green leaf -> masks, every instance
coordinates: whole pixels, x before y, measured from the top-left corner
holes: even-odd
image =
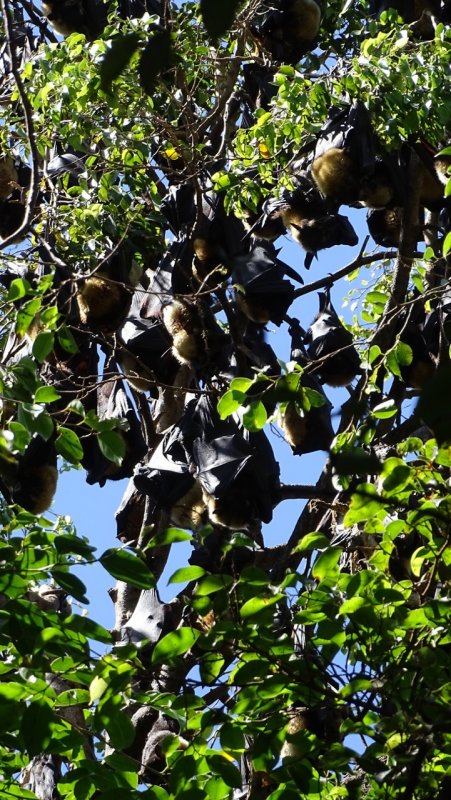
[[[148,96],[153,93],[158,76],[165,72],[174,62],[174,55],[172,47],[171,33],[166,29],[161,28],[151,33],[147,43],[141,55],[138,71],[141,86]]]
[[[55,388],[51,386],[42,386],[37,389],[35,396],[35,403],[50,403],[60,399],[61,395],[57,392]]]
[[[50,331],[44,331],[39,333],[33,343],[32,353],[38,362],[42,363],[53,350],[54,346],[54,333]]]
[[[110,632],[90,618],[77,614],[75,614],[65,619],[65,626],[71,631],[77,634],[81,634],[85,637],[96,641],[108,644],[112,644],[112,636]]]
[[[225,659],[220,653],[212,652],[207,652],[202,655],[199,666],[202,681],[208,684],[216,680],[221,674],[225,664]]]
[[[108,682],[101,676],[95,675],[93,679],[90,684],[89,691],[90,699],[90,703],[94,703],[100,699],[105,693],[108,688]]]
[[[335,576],[338,572],[338,564],[342,551],[340,547],[334,547],[330,546],[327,550],[320,554],[316,560],[312,568],[312,576],[317,580],[321,581],[329,577]]]
[[[265,407],[261,401],[251,403],[243,414],[243,423],[246,429],[252,432],[255,432],[261,430],[267,422],[267,412]]]
[[[125,69],[134,53],[138,48],[140,40],[139,34],[134,32],[123,35],[119,35],[114,39],[110,48],[106,53],[100,65],[100,85],[102,90],[108,93],[111,92],[112,82],[118,78]]]
[[[370,604],[368,599],[360,596],[357,596],[343,602],[339,609],[338,613],[341,615],[350,615],[361,608]]]
[[[70,573],[64,568],[55,567],[51,570],[51,574],[56,583],[63,589],[80,602],[87,604],[90,603],[86,596],[86,586],[78,577]]]
[[[373,407],[371,412],[374,417],[382,419],[389,418],[393,416],[397,413],[399,409],[394,400],[389,399]]]
[[[154,587],[155,583],[154,577],[147,566],[141,558],[127,550],[111,548],[107,550],[100,556],[99,561],[106,570],[115,578],[142,589],[149,589]]]
[[[305,535],[295,549],[294,552],[310,552],[314,550],[319,550],[329,546],[329,540],[323,533],[316,531]]]
[[[245,620],[250,620],[261,617],[263,615],[269,610],[272,615],[274,606],[283,599],[284,595],[279,593],[278,594],[254,597],[244,603],[240,610],[241,617]]]
[[[387,507],[380,496],[375,486],[371,484],[360,484],[352,496],[349,510],[344,517],[343,523],[346,527],[350,527],[354,524],[368,520],[374,517],[385,516]]]
[[[217,408],[220,418],[225,419],[229,416],[237,411],[246,401],[246,396],[242,391],[231,389],[226,392],[218,401]]]
[[[36,297],[24,304],[17,314],[16,319],[15,331],[19,337],[24,336],[39,311],[41,307],[41,299]]]
[[[383,481],[383,488],[385,492],[390,493],[397,492],[404,488],[410,480],[411,474],[410,468],[404,464],[394,464],[389,471],[387,469],[387,465],[390,459],[384,463],[384,473],[388,473],[386,478]],[[392,460],[397,461],[397,458]]]
[[[57,452],[64,458],[71,463],[78,464],[83,457],[83,448],[79,438],[75,432],[68,428],[60,427],[58,430],[58,437],[56,438],[55,445]]]
[[[65,554],[74,554],[82,556],[87,559],[90,559],[96,548],[90,545],[77,536],[69,534],[58,534],[54,541],[54,546],[58,553]]]
[[[21,724],[21,733],[27,752],[31,758],[46,751],[52,739],[52,733],[56,719],[48,703],[44,700],[35,697],[24,712]]]
[[[200,10],[203,22],[209,36],[212,40],[216,41],[228,31],[233,24],[237,10],[240,6],[241,0],[221,0],[221,3],[216,0],[200,0]]]
[[[54,425],[53,420],[49,414],[44,412],[37,417],[34,422],[33,426],[34,432],[39,434],[45,441],[48,441],[52,435],[54,431]]]
[[[57,336],[58,343],[68,354],[76,354],[79,350],[77,343],[74,337],[69,328],[64,325],[63,324],[59,330],[58,329]]]
[[[245,394],[248,390],[255,382],[251,378],[237,377],[238,378],[233,378],[230,384],[230,388],[231,390]]]
[[[182,627],[168,634],[158,641],[152,654],[152,663],[156,664],[163,663],[171,663],[179,656],[183,655],[193,647],[200,635],[201,632],[188,627]]]
[[[221,745],[224,750],[230,750],[234,752],[244,752],[246,749],[246,744],[243,732],[241,728],[231,722],[227,722],[221,727],[220,734],[220,741]]]
[[[128,715],[124,711],[119,708],[117,703],[112,699],[108,699],[106,702],[102,703],[96,715],[106,729],[112,746],[119,750],[125,749],[131,745],[135,737],[135,729]]]
[[[192,535],[185,530],[173,527],[169,527],[160,533],[154,535],[146,546],[146,550],[176,543],[188,541],[192,540]]]
[[[222,779],[229,787],[239,789],[242,785],[242,778],[239,769],[226,758],[218,754],[219,755],[211,755],[206,757],[206,759],[213,772],[219,775]]]
[[[30,285],[27,280],[21,278],[17,278],[12,280],[8,291],[7,298],[6,298],[8,302],[14,302],[24,297],[30,289]]]
[[[101,451],[104,456],[118,466],[121,466],[126,451],[126,447],[124,439],[122,435],[115,431],[103,431],[98,434],[98,443]]]
[[[174,572],[168,580],[168,584],[176,583],[189,582],[195,580],[197,580],[205,574],[205,570],[203,568],[196,566],[192,566],[190,567],[180,568]]]
[[[223,574],[221,575],[205,575],[205,577],[201,578],[196,588],[195,593],[196,597],[207,596],[222,590],[233,583],[233,579],[231,575]]]

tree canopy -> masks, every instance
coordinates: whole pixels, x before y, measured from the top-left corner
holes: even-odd
[[[0,796],[48,800],[172,800],[288,800],[324,798],[446,800],[451,789],[450,656],[449,613],[451,470],[450,350],[451,184],[450,2],[272,0],[177,2],[166,0],[1,0],[0,100],[1,402],[0,459]],[[83,469],[89,485],[129,479],[121,505],[110,518],[118,536],[102,554],[67,518],[50,511],[58,480],[70,468]],[[97,562],[111,577],[115,619],[109,631],[93,619],[79,567]],[[298,502],[298,521],[269,547],[265,532],[275,509],[289,500]],[[163,603],[158,588],[168,556],[189,541],[192,555],[170,578],[174,599]],[[319,314],[303,319],[300,300],[319,292]],[[325,461],[318,480],[312,480],[311,452]],[[273,453],[274,435],[286,441],[282,465]],[[293,242],[289,264],[279,249],[285,235]],[[287,352],[279,330],[292,342]]]

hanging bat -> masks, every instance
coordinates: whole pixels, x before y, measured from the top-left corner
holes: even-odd
[[[108,6],[100,0],[43,0],[42,5],[43,14],[57,33],[65,37],[75,33],[83,33],[88,40],[94,40],[100,36],[106,26]]]
[[[23,455],[18,457],[18,464],[14,482],[11,488],[11,500],[33,514],[42,514],[50,507],[56,491],[58,478],[57,463],[57,456],[53,439],[45,441],[40,435],[35,435],[31,440]]]
[[[319,292],[319,312],[308,330],[304,341],[308,357],[312,362],[320,361],[314,371],[324,383],[334,387],[345,386],[351,383],[358,372],[360,367],[360,358],[353,344],[352,334],[343,326],[330,300],[330,288],[323,292]]]
[[[306,270],[310,268],[312,262],[318,251],[341,245],[355,246],[358,242],[358,237],[353,227],[345,215],[335,214],[313,219],[302,220],[298,223],[293,221],[289,225],[289,229],[294,239],[307,253],[304,263]]]
[[[286,228],[279,212],[280,204],[280,199],[276,198],[268,198],[261,203],[261,206],[257,212],[253,212],[249,211],[243,221],[247,234],[252,236],[257,239],[263,239],[272,242],[286,233]]]
[[[402,208],[396,207],[391,208],[377,209],[370,210],[367,215],[367,221],[368,229],[375,242],[383,247],[389,248],[391,247],[398,248],[400,244],[402,212]]]
[[[436,159],[439,151],[424,139],[420,141],[413,141],[404,147],[404,159],[408,165],[412,149],[418,157],[419,161],[420,199],[420,204],[432,211],[440,212],[445,203],[443,184],[445,165],[445,160]]]
[[[360,204],[369,208],[380,208],[404,205],[406,176],[405,167],[401,162],[400,152],[393,152],[381,157],[376,158],[373,172],[362,180],[360,188],[359,200]]]
[[[353,227],[345,216],[330,212],[331,204],[325,200],[307,175],[296,175],[297,187],[293,192],[285,191],[280,199],[269,198],[263,205],[263,212],[250,230],[253,235],[272,240],[288,228],[294,240],[307,252],[304,266],[308,269],[317,251],[342,244],[353,246],[358,243],[358,237]]]
[[[400,365],[400,371],[402,379],[407,385],[416,389],[422,389],[435,373],[436,365],[433,358],[423,330],[426,320],[425,310],[422,303],[417,302],[405,313],[399,315],[400,341],[408,345],[412,351],[412,362],[407,365]]]
[[[0,237],[4,239],[14,234],[21,226],[25,216],[25,206],[21,200],[17,197],[13,198],[20,193],[14,191],[12,196],[6,200],[0,201]]]
[[[449,144],[440,151],[435,154],[434,161],[435,170],[440,181],[446,186],[451,177],[451,145]]]
[[[203,506],[198,506],[198,494],[194,493],[193,523],[201,517],[206,506],[211,521],[215,524],[233,529],[244,529],[255,519],[269,522],[272,517],[272,509],[279,483],[279,468],[266,437],[262,433],[248,435],[241,431],[236,423],[231,420],[220,420],[211,397],[203,394],[199,399],[189,402],[181,419],[165,436],[147,464],[139,469],[135,476],[135,485],[153,498],[158,506],[171,510],[187,503],[187,497],[196,482],[201,486]]]
[[[304,371],[301,378],[301,386],[309,389],[313,389],[323,397],[324,401],[323,405],[317,406],[312,405],[308,412],[299,413],[294,401],[289,401],[284,412],[278,414],[278,423],[284,433],[286,439],[290,445],[294,454],[300,455],[319,450],[328,450],[334,436],[331,419],[331,404],[327,398],[318,379],[314,375]],[[293,323],[289,329],[292,337],[291,350],[291,360],[295,361],[304,368],[308,365],[308,358],[304,348],[300,326]]]
[[[214,524],[237,530],[247,528],[254,519],[269,522],[272,518],[272,510],[279,485],[279,466],[275,459],[270,444],[262,431],[252,434],[242,431],[233,420],[220,420],[211,397],[205,394],[198,400],[192,424],[195,434],[192,444],[192,459],[196,467],[196,479],[201,485],[209,517]]]
[[[272,99],[278,94],[278,87],[274,82],[275,68],[262,66],[252,62],[243,65],[243,73],[245,96],[244,116],[245,118],[243,127],[249,127],[255,123],[254,110],[261,108],[268,110]]]
[[[171,385],[179,368],[171,348],[172,340],[163,322],[163,305],[170,305],[174,298],[174,293],[190,291],[187,276],[191,269],[192,249],[186,242],[173,241],[160,261],[155,271],[146,271],[134,292],[130,309],[124,323],[118,332],[118,343],[124,346],[117,350],[118,362],[128,381],[138,391],[151,391],[155,396],[157,382]]]
[[[399,248],[400,244],[402,217],[403,209],[400,207],[389,207],[381,209],[371,209],[367,214],[367,221],[368,229],[375,242],[383,247],[390,248]],[[425,229],[424,225],[416,225],[414,231],[417,242],[422,240]]]
[[[88,484],[98,483],[102,488],[108,480],[117,481],[132,475],[133,469],[138,462],[147,453],[147,446],[144,440],[139,420],[128,399],[120,379],[115,374],[115,363],[112,359],[105,364],[104,379],[97,388],[97,414],[100,420],[116,420],[123,423],[124,428],[118,427],[114,430],[123,440],[125,453],[120,465],[106,458],[101,451],[94,431],[91,431],[83,442],[84,452],[82,464],[86,470],[86,480]]]
[[[422,333],[424,337],[428,353],[436,360],[439,358],[440,350],[445,344],[448,349],[451,342],[451,294],[449,288],[445,288],[438,300],[436,300],[433,307],[426,317],[422,326]]]
[[[118,508],[115,513],[116,527],[116,537],[123,543],[129,543],[136,544],[139,538],[143,524],[145,509],[145,498],[143,494],[136,489],[133,477],[131,477],[128,482],[127,486]]]
[[[359,200],[362,182],[370,175],[374,174],[375,162],[372,127],[368,111],[362,102],[357,100],[353,104],[340,110],[332,108],[328,120],[318,135],[311,166],[311,174],[320,191],[325,197],[338,203],[352,204]]]
[[[274,60],[293,65],[297,64],[301,57],[315,48],[320,28],[323,12],[323,4],[317,0],[273,0],[261,4],[261,8],[257,11],[255,23],[252,27],[252,31],[256,39],[271,55]]]
[[[9,155],[0,160],[0,237],[6,238],[14,234],[19,228],[24,220],[25,214],[26,191],[29,187],[31,179],[31,168],[19,158],[13,159]],[[42,196],[39,192],[37,200],[39,204],[42,200]],[[10,176],[15,175],[14,179],[6,181],[8,174]],[[7,196],[4,200],[4,192],[2,192],[2,186]]]
[[[162,636],[169,632],[171,619],[171,605],[162,603],[156,589],[150,589],[142,591],[132,614],[125,624],[121,629],[121,636],[120,641],[124,643],[132,643],[136,644],[146,640],[148,641],[147,653],[148,647],[154,646]]]
[[[157,16],[163,16],[163,5],[162,0],[118,0],[118,12],[122,19],[126,19],[141,18],[146,13]]]
[[[232,275],[237,305],[246,316],[255,323],[264,324],[271,320],[277,325],[281,324],[293,299],[294,289],[292,283],[284,278],[286,265],[278,259],[276,251],[271,245],[260,242],[252,246],[249,253],[235,258]]]
[[[11,155],[2,155],[0,158],[0,200],[5,200],[12,192],[18,186],[19,176],[16,165],[16,161]]]
[[[212,273],[220,268],[219,282],[227,272],[230,259],[247,249],[243,243],[246,231],[243,222],[233,215],[229,215],[225,212],[223,196],[213,191],[207,180],[201,184],[202,194],[201,212],[197,219],[192,236],[192,242],[195,254],[193,269],[195,275],[201,284]]]
[[[264,238],[270,241],[285,233],[292,223],[299,226],[302,221],[319,218],[329,214],[332,209],[330,204],[322,196],[306,172],[300,172],[295,175],[296,188],[292,191],[285,189],[280,198],[270,197],[263,202],[261,212],[248,232],[257,238]]]
[[[196,400],[191,400],[187,405],[183,414],[179,421],[168,429],[163,438],[146,463],[141,465],[135,470],[134,483],[136,489],[152,499],[155,509],[163,509],[168,513],[173,523],[182,527],[195,530],[202,525],[205,506],[200,489],[193,476],[194,469],[192,465],[190,453],[194,431],[192,422],[196,404]]]
[[[66,153],[56,154],[49,160],[46,171],[50,179],[54,180],[66,174],[69,174],[68,185],[69,188],[78,185],[78,177],[86,171],[86,167],[81,157],[75,153],[67,152]]]
[[[160,209],[168,223],[170,229],[175,236],[181,239],[188,235],[193,228],[196,221],[197,213],[197,209],[195,199],[195,188],[191,182],[184,182],[180,184],[170,186],[168,192],[161,202]]]
[[[210,362],[218,351],[222,349],[229,341],[227,336],[218,325],[209,307],[200,300],[196,302],[185,297],[178,297],[163,307],[163,322],[172,339],[172,353],[179,363],[189,365],[193,367],[200,367]]]
[[[447,25],[451,23],[451,0],[444,0],[440,14],[440,21]]]
[[[91,275],[77,279],[78,290],[75,297],[81,323],[94,330],[107,331],[116,330],[129,308],[132,296],[131,279],[131,257],[124,247],[120,247],[111,255],[105,259],[100,268]]]

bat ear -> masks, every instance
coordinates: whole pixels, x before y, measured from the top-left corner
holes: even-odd
[[[325,287],[324,291],[318,292],[319,302],[319,313],[324,313],[329,310],[330,304],[330,287]]]

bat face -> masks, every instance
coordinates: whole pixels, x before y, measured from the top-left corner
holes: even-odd
[[[359,199],[362,204],[369,208],[380,208],[388,206],[394,202],[396,197],[396,193],[391,176],[387,167],[382,160],[376,162],[374,173],[363,181],[360,187]]]
[[[280,201],[270,198],[263,202],[261,209],[261,214],[255,214],[249,220],[249,233],[258,239],[263,239],[272,242],[276,239],[285,234],[286,230],[280,212]]]
[[[308,253],[312,253],[338,245],[348,245],[353,246],[358,243],[358,237],[354,229],[348,219],[343,215],[336,214],[309,220],[304,220],[298,225],[294,224],[289,227],[293,237]]]
[[[401,227],[401,216],[402,210],[399,208],[389,208],[385,209],[379,209],[371,210],[367,215],[368,230],[376,243],[384,247],[393,247],[398,248],[400,243]]]
[[[437,175],[440,181],[445,185],[447,184],[451,177],[451,153],[436,155],[434,159],[434,164]]]
[[[193,485],[186,494],[176,501],[170,510],[171,521],[176,525],[182,528],[186,528],[194,531],[198,529],[202,526],[206,508],[201,488],[197,482]]]

